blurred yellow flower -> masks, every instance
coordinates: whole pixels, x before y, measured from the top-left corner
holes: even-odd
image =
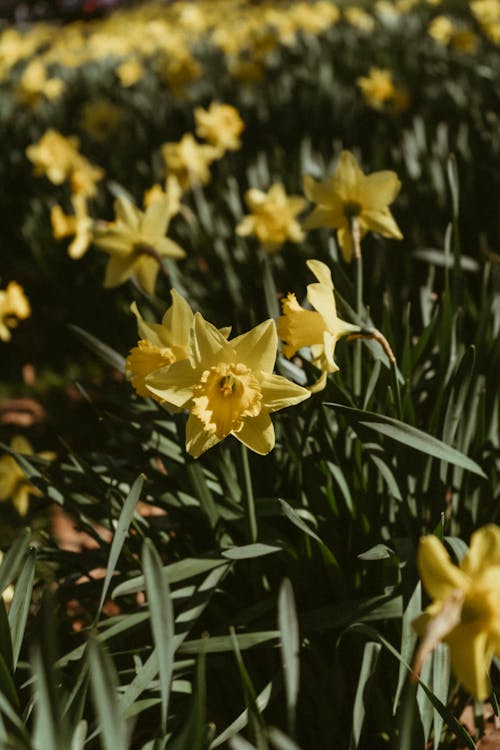
[[[325,227],[337,230],[338,241],[346,261],[351,261],[354,250],[352,234],[352,223],[356,219],[361,238],[369,231],[374,231],[385,237],[402,240],[402,235],[389,209],[389,205],[398,195],[401,185],[395,171],[381,171],[365,176],[352,153],[348,151],[342,151],[335,173],[319,184],[307,174],[304,178],[304,190],[309,200],[316,203],[316,207],[306,220],[304,225],[306,229]]]
[[[194,184],[207,184],[210,180],[211,176],[209,167],[214,160],[220,157],[220,150],[210,145],[198,143],[191,133],[186,133],[179,142],[167,142],[162,147],[162,153],[167,171],[167,175],[171,174],[175,176],[183,190],[190,188]]]
[[[395,93],[395,87],[392,79],[392,75],[391,71],[371,66],[367,76],[358,77],[356,81],[366,101],[373,107],[378,108],[392,99]]]
[[[302,197],[293,195],[288,197],[282,184],[277,182],[271,186],[267,192],[252,188],[245,193],[245,200],[252,213],[245,216],[236,229],[237,235],[242,236],[255,235],[267,251],[276,252],[285,241],[301,242],[304,238],[304,232],[295,217],[303,210],[306,202]]]
[[[181,360],[146,377],[146,386],[167,404],[189,411],[186,433],[186,449],[195,458],[231,434],[249,448],[259,454],[267,454],[275,445],[275,435],[270,413],[298,403],[311,396],[309,391],[273,373],[278,344],[275,323],[269,320],[228,342],[222,333],[196,313],[192,327],[189,359]]]
[[[38,142],[27,147],[26,154],[35,166],[34,172],[38,175],[45,175],[52,183],[57,185],[61,184],[69,177],[78,154],[79,140],[75,137],[66,137],[53,129],[48,129]]]
[[[56,239],[61,239],[73,236],[74,238],[68,247],[68,255],[74,259],[79,259],[86,253],[93,239],[93,219],[89,216],[87,208],[87,199],[84,194],[76,194],[71,197],[71,202],[74,212],[72,215],[65,215],[60,205],[54,205],[51,209],[50,215],[53,234]]]
[[[373,17],[362,8],[354,5],[346,8],[343,10],[345,20],[351,25],[359,30],[370,34],[374,29],[375,21]]]
[[[239,114],[236,108],[230,105],[212,102],[207,111],[200,107],[195,108],[194,113],[196,125],[196,133],[198,137],[205,140],[213,146],[223,151],[228,150],[238,150],[241,146],[241,142],[239,138],[244,128],[244,123]]]
[[[10,281],[5,290],[0,290],[0,340],[6,342],[11,339],[11,334],[9,329],[15,328],[20,320],[28,318],[31,314],[31,307],[22,287],[16,281]]]
[[[169,175],[166,180],[164,189],[160,184],[155,184],[149,189],[145,191],[143,201],[145,209],[157,200],[168,199],[169,211],[169,217],[171,218],[179,213],[181,206],[180,199],[182,195],[182,190],[178,181],[175,175]]]
[[[126,371],[137,394],[144,397],[151,397],[158,401],[162,400],[147,388],[145,381],[146,376],[155,371],[176,361],[187,359],[189,355],[189,338],[194,316],[188,302],[172,288],[172,304],[163,317],[161,324],[149,323],[142,318],[134,302],[130,307],[136,317],[140,339],[137,346],[131,350],[126,362]]]
[[[119,197],[115,202],[116,219],[102,228],[97,227],[94,236],[95,244],[110,255],[105,274],[104,287],[116,287],[134,276],[146,293],[153,295],[160,262],[163,257],[180,259],[185,256],[184,250],[176,243],[165,236],[171,216],[170,201],[166,198],[154,202],[143,212],[124,197]]]
[[[70,186],[73,193],[82,195],[88,197],[94,197],[97,191],[96,183],[104,177],[105,172],[102,168],[94,166],[85,157],[78,154],[75,158],[70,176]]]
[[[500,44],[500,0],[474,0],[470,4],[470,8],[472,13],[480,25],[483,31],[491,40],[495,44]]]
[[[324,374],[316,384],[315,391],[326,385],[326,373],[339,371],[334,359],[335,344],[341,337],[359,332],[360,328],[341,319],[337,316],[333,284],[330,269],[323,263],[317,260],[308,260],[307,265],[319,282],[307,285],[307,298],[314,310],[306,310],[297,302],[295,294],[291,293],[282,301],[283,315],[278,319],[277,326],[278,334],[283,341],[282,350],[286,357],[291,358],[302,347],[311,347],[312,361],[315,366],[322,370]]]
[[[434,536],[424,536],[420,542],[417,561],[423,585],[434,601],[412,624],[423,640],[420,648],[419,665],[439,641],[444,640],[449,646],[452,669],[458,680],[479,700],[487,699],[490,689],[488,673],[493,656],[500,656],[500,527],[491,523],[472,534],[469,552],[457,566],[453,564],[443,544]]]
[[[122,62],[116,69],[116,73],[122,86],[126,88],[133,86],[136,83],[144,76],[144,68],[141,62],[136,58],[132,58]]]
[[[42,496],[42,492],[31,483],[15,459],[10,454],[5,454],[0,459],[0,501],[10,500],[21,516],[26,515],[29,505],[29,496],[32,495],[38,497]],[[24,436],[17,436],[12,439],[10,446],[15,453],[30,456],[35,455],[31,444]],[[55,454],[51,452],[40,452],[35,456],[48,460],[54,460]]]
[[[106,99],[99,99],[86,103],[82,109],[82,129],[95,141],[102,142],[108,139],[119,130],[123,120],[123,110]]]
[[[48,78],[46,68],[43,62],[38,59],[33,59],[26,67],[15,90],[15,94],[18,101],[22,104],[29,107],[34,108],[45,98],[49,100],[54,100],[60,97],[64,90],[65,84],[63,80],[56,77],[52,78]]]
[[[428,28],[428,32],[435,41],[444,45],[448,45],[452,38],[454,33],[454,24],[449,17],[441,15],[434,18],[430,23]]]

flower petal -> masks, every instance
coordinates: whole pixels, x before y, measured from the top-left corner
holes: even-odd
[[[214,433],[209,432],[203,429],[204,425],[200,419],[191,413],[186,424],[186,449],[189,454],[197,459],[201,454],[222,440]]]
[[[134,266],[134,274],[140,287],[148,294],[152,296],[154,293],[156,281],[159,270],[157,259],[146,256],[140,256]]]
[[[169,201],[167,197],[162,197],[149,205],[144,214],[141,229],[141,234],[155,239],[163,237],[166,233],[170,217],[169,212]]]
[[[347,220],[343,213],[342,204],[338,200],[333,201],[328,205],[320,205],[314,209],[310,215],[304,220],[304,229],[309,230],[319,228],[327,228],[338,229],[347,224]]]
[[[217,328],[203,318],[200,313],[196,313],[194,317],[191,331],[192,353],[192,364],[198,371],[207,369],[211,366],[215,359],[220,359],[219,355],[221,351],[228,347],[225,337],[221,334]]]
[[[236,362],[244,363],[251,370],[255,372],[261,371],[265,373],[272,373],[276,359],[278,344],[278,339],[275,322],[270,319],[258,325],[246,333],[235,338],[230,343],[235,353]]]
[[[381,210],[388,207],[394,200],[400,191],[401,183],[395,172],[386,170],[373,173],[364,177],[359,189],[360,202],[368,210]]]
[[[370,230],[378,233],[385,237],[396,239],[403,239],[403,235],[388,208],[384,210],[364,210],[361,215],[360,219],[360,223],[366,230]]]
[[[290,381],[284,377],[272,374],[263,374],[260,379],[260,383],[263,397],[262,408],[263,412],[272,412],[297,404],[306,399],[311,395],[309,390]]]
[[[460,566],[463,571],[472,577],[477,576],[485,567],[494,566],[500,566],[500,527],[494,524],[488,524],[472,534],[470,548],[468,553],[463,559]]]
[[[242,427],[237,433],[233,433],[236,438],[250,449],[255,452],[261,455],[265,455],[271,451],[275,444],[275,437],[274,428],[269,415],[270,414],[262,413],[256,417],[246,419]]]
[[[199,374],[191,365],[190,360],[180,360],[166,367],[160,369],[152,373],[145,378],[145,384],[148,389],[162,400],[176,407],[183,408],[187,406],[192,397],[194,387],[199,380]]]
[[[444,546],[436,536],[430,535],[421,538],[417,556],[417,566],[425,589],[433,599],[444,600],[456,589],[460,589],[466,591],[469,586],[469,577],[457,566],[452,563],[449,555]]]
[[[489,696],[490,688],[488,673],[494,650],[488,637],[488,633],[477,623],[460,624],[447,636],[446,640],[449,644],[452,669],[459,682],[479,700],[484,700]]]
[[[111,256],[106,267],[105,273],[104,286],[107,288],[118,286],[128,280],[134,271],[134,262],[129,255],[124,257],[120,256]]]
[[[114,206],[115,213],[117,220],[123,222],[129,231],[131,229],[137,231],[140,225],[142,213],[131,201],[120,195],[115,201]]]

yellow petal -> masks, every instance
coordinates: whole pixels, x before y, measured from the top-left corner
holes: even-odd
[[[273,426],[269,415],[265,413],[261,413],[256,417],[246,419],[241,429],[234,436],[251,450],[261,455],[265,455],[271,451],[275,444],[275,435]]]
[[[115,214],[117,219],[125,224],[128,229],[139,230],[142,214],[140,210],[129,200],[122,196],[121,196],[116,199],[114,206]]]
[[[343,150],[340,155],[336,171],[334,176],[336,187],[345,199],[352,199],[357,192],[359,184],[363,182],[364,176],[354,155],[349,151]]]
[[[444,546],[436,536],[429,535],[421,538],[417,556],[417,565],[425,589],[433,599],[444,600],[456,589],[466,591],[470,585],[469,577],[457,566],[452,563],[449,555]]]
[[[186,255],[185,251],[174,241],[167,237],[161,237],[155,240],[154,246],[159,255],[169,258],[180,259],[185,257]]]
[[[359,189],[359,193],[360,201],[366,210],[382,210],[392,203],[400,191],[401,183],[395,172],[387,170],[376,172],[372,174],[365,176]]]
[[[460,566],[464,572],[473,577],[477,576],[485,567],[494,566],[500,566],[500,527],[494,524],[488,524],[472,534],[470,548],[468,553],[463,559]]]
[[[154,293],[156,281],[159,270],[159,265],[157,259],[142,255],[138,258],[134,264],[133,271],[139,285],[146,293],[152,296]]]
[[[326,228],[339,229],[348,223],[343,211],[342,203],[338,199],[333,200],[327,205],[321,205],[314,209],[310,215],[304,220],[304,228],[307,230],[319,228]]]
[[[227,341],[217,328],[203,318],[200,313],[196,313],[194,317],[191,333],[192,337],[192,366],[199,371],[202,371],[209,368],[218,357],[219,353],[227,347]]]
[[[396,222],[388,209],[377,211],[366,210],[362,212],[360,219],[360,223],[364,228],[366,230],[370,230],[378,233],[385,237],[396,239],[403,239],[403,236]]]
[[[128,280],[134,271],[134,264],[131,260],[130,256],[111,256],[106,267],[104,282],[104,286],[107,288],[118,286]]]
[[[196,459],[204,452],[218,443],[221,439],[214,433],[204,430],[204,426],[200,419],[191,413],[186,424],[186,451]]]
[[[173,288],[171,291],[172,300],[172,304],[165,314],[162,320],[162,326],[172,331],[172,339],[178,344],[187,345],[189,338],[189,333],[193,323],[194,315],[188,301]]]
[[[142,233],[147,237],[156,238],[162,238],[166,233],[169,221],[169,201],[167,197],[162,197],[149,205],[144,215],[141,228]]]
[[[235,354],[236,361],[243,363],[251,370],[257,372],[261,371],[267,373],[272,373],[276,359],[278,343],[278,340],[275,323],[270,319],[258,325],[246,333],[237,337],[230,342]]]
[[[191,365],[188,359],[175,362],[169,366],[160,369],[145,377],[145,381],[146,387],[163,401],[165,401],[175,407],[183,408],[187,406],[192,397],[194,387],[199,382],[199,374]]]
[[[489,696],[490,688],[488,674],[494,650],[488,637],[488,633],[476,623],[460,624],[449,634],[446,640],[449,644],[452,670],[461,684],[479,700],[484,700]]]
[[[22,435],[16,435],[12,440],[10,446],[14,452],[25,455],[33,455],[34,451],[32,446],[28,440]]]
[[[260,384],[263,396],[262,409],[267,412],[272,412],[297,404],[310,397],[310,391],[296,384],[281,376],[272,374],[267,374],[260,377]]]

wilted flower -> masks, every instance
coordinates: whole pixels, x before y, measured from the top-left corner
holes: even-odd
[[[15,459],[11,455],[7,454],[0,457],[0,501],[5,501],[10,499],[20,515],[26,515],[29,505],[29,495],[40,497],[42,492],[31,483]],[[17,436],[12,439],[10,446],[15,453],[28,456],[35,455],[32,447],[28,440],[22,436]],[[51,452],[40,452],[35,456],[48,460],[54,460],[55,454]]]
[[[146,377],[146,386],[161,399],[174,407],[189,410],[186,432],[186,450],[196,458],[229,435],[233,435],[250,449],[260,454],[266,454],[274,447],[275,437],[270,413],[302,401],[310,396],[309,391],[273,373],[278,341],[274,321],[268,320],[229,342],[222,333],[196,313],[191,333],[189,359],[181,360]]]
[[[132,349],[126,361],[126,371],[137,394],[144,397],[151,397],[157,400],[161,400],[147,388],[145,381],[146,376],[155,371],[176,361],[187,359],[189,355],[189,338],[194,316],[188,302],[172,288],[172,304],[163,317],[161,324],[147,322],[141,316],[134,302],[131,308],[137,319],[138,329],[140,339],[137,346]]]
[[[184,191],[194,184],[205,184],[209,182],[211,177],[209,167],[214,160],[220,157],[220,150],[210,145],[197,143],[192,134],[186,133],[179,142],[168,142],[163,145],[162,152],[168,174],[174,175]]]
[[[352,224],[356,220],[361,238],[370,230],[389,238],[402,239],[402,235],[389,209],[390,205],[399,192],[401,184],[395,172],[391,171],[381,171],[365,176],[352,153],[348,151],[342,151],[335,173],[319,184],[307,174],[304,178],[304,189],[307,197],[318,205],[306,220],[304,225],[306,229],[324,227],[336,229],[339,243],[346,261],[350,261],[353,257],[354,247],[352,233]]]
[[[315,310],[306,310],[297,302],[295,294],[291,293],[282,301],[283,313],[277,324],[278,333],[283,342],[282,350],[286,357],[291,358],[302,347],[311,347],[312,363],[324,373],[314,388],[318,390],[326,385],[326,373],[339,371],[334,359],[335,344],[341,337],[359,332],[360,328],[341,319],[337,316],[333,282],[329,268],[323,263],[317,260],[308,260],[307,265],[319,282],[307,285],[307,299]]]
[[[245,216],[236,229],[238,236],[246,236],[254,234],[268,251],[275,252],[286,241],[301,242],[304,237],[304,232],[295,217],[302,211],[305,205],[305,200],[299,196],[288,196],[282,184],[277,183],[272,185],[267,193],[254,188],[247,191],[245,195],[245,200],[252,213]]]
[[[28,318],[31,314],[31,307],[22,287],[16,281],[11,281],[4,290],[0,290],[0,340],[5,341],[9,341],[11,337],[10,329],[16,327],[19,320]]]
[[[105,274],[104,287],[118,286],[134,276],[141,287],[149,294],[153,294],[160,261],[162,257],[181,258],[185,256],[184,250],[176,243],[165,236],[171,216],[171,209],[167,198],[155,201],[143,212],[123,196],[114,201],[116,220],[102,229],[97,228],[95,232],[95,244],[110,255]]]
[[[441,639],[449,645],[452,668],[458,680],[479,700],[486,699],[490,691],[488,672],[493,656],[500,656],[500,527],[491,523],[472,534],[470,549],[458,566],[453,564],[443,544],[434,536],[425,536],[420,541],[417,563],[424,587],[434,601],[413,623],[414,628],[423,639],[417,657],[417,672],[425,657]]]
[[[71,199],[71,203],[74,211],[74,215],[68,215],[63,212],[62,208],[58,205],[53,206],[50,215],[53,233],[55,239],[61,239],[73,236],[74,238],[68,247],[68,255],[74,259],[79,259],[86,253],[93,239],[93,231],[94,221],[89,215],[87,209],[87,199],[84,194],[74,194]]]
[[[230,105],[212,102],[207,111],[200,107],[195,108],[194,113],[196,125],[196,134],[213,146],[223,151],[228,150],[238,150],[241,146],[241,142],[239,138],[244,128],[244,123],[239,114],[236,108]]]

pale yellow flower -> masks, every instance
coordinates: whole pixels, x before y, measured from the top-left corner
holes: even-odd
[[[369,70],[367,76],[358,77],[356,81],[366,101],[375,108],[381,108],[385,103],[390,102],[393,98],[396,90],[392,79],[392,75],[391,71],[372,66]]]
[[[348,23],[359,30],[370,34],[374,28],[375,22],[374,18],[361,7],[353,5],[344,9],[344,18]]]
[[[82,109],[82,129],[94,140],[100,142],[107,140],[120,129],[123,119],[123,110],[106,99],[97,99],[97,100],[86,103]]]
[[[79,156],[78,152],[79,140],[75,137],[66,137],[53,129],[48,129],[38,142],[27,147],[26,154],[35,166],[34,172],[38,175],[46,175],[53,184],[62,184],[69,176],[74,167],[75,159]]]
[[[50,215],[52,228],[55,239],[62,239],[68,237],[74,237],[68,248],[68,255],[74,259],[79,259],[86,253],[93,239],[93,219],[89,216],[87,208],[87,199],[83,193],[72,195],[71,201],[74,212],[72,215],[66,215],[60,205],[54,205],[51,209]]]
[[[143,212],[124,197],[119,197],[115,202],[116,219],[104,228],[95,230],[95,244],[111,256],[106,268],[104,287],[116,287],[134,276],[141,287],[149,294],[153,294],[161,258],[183,258],[185,253],[179,245],[165,236],[171,216],[171,211],[167,197],[154,202]]]
[[[167,142],[162,147],[162,153],[168,174],[174,174],[183,190],[190,188],[194,184],[207,184],[210,180],[211,176],[209,167],[213,161],[221,156],[220,150],[210,145],[197,143],[192,134],[186,133],[179,142]]]
[[[126,88],[133,86],[136,83],[144,76],[144,68],[141,62],[137,58],[133,58],[124,61],[117,67],[116,72],[122,86]]]
[[[241,142],[239,138],[244,128],[244,123],[239,114],[236,108],[230,105],[212,102],[207,111],[200,107],[195,108],[194,113],[196,125],[196,133],[198,137],[204,139],[213,146],[223,151],[228,150],[238,150],[241,146]]]
[[[91,197],[95,196],[97,192],[96,183],[104,178],[105,172],[101,167],[97,167],[89,162],[85,157],[78,154],[74,161],[70,176],[70,184],[72,192],[76,194],[80,194],[86,197]]]
[[[309,391],[273,373],[278,343],[275,324],[271,319],[229,342],[222,333],[196,313],[193,321],[189,359],[178,361],[146,377],[146,386],[167,404],[190,411],[186,429],[186,450],[196,458],[231,434],[249,448],[259,454],[267,454],[275,445],[275,435],[270,413],[302,401],[310,396]]]
[[[160,184],[156,184],[144,192],[143,204],[146,209],[155,201],[167,199],[169,208],[169,217],[171,218],[179,213],[181,205],[182,190],[178,180],[175,175],[169,175],[166,180],[164,189]]]
[[[245,193],[245,200],[252,213],[245,216],[236,229],[237,235],[242,236],[255,235],[268,252],[276,252],[285,241],[300,242],[304,239],[304,232],[295,217],[304,209],[305,201],[301,196],[287,195],[281,182],[272,185],[267,193],[257,189],[252,188]]]
[[[35,109],[43,99],[54,100],[60,97],[64,90],[65,86],[64,81],[56,77],[52,78],[48,78],[46,68],[43,62],[38,59],[33,59],[26,67],[15,90],[15,94],[18,101],[22,104]]]
[[[20,320],[28,318],[31,314],[31,307],[22,287],[16,281],[11,281],[4,290],[0,290],[0,340],[6,342],[11,339],[10,329],[15,328]]]
[[[131,350],[126,362],[126,371],[137,394],[144,397],[151,397],[159,401],[159,397],[148,389],[145,380],[146,376],[153,372],[171,364],[176,361],[187,359],[189,355],[189,338],[194,316],[188,302],[172,288],[172,305],[166,312],[162,319],[161,324],[151,323],[144,320],[140,314],[134,302],[131,308],[136,317],[140,339],[137,346]]]
[[[488,673],[493,656],[500,656],[500,527],[491,523],[472,534],[469,552],[457,566],[453,564],[443,544],[434,536],[425,536],[420,541],[417,563],[424,587],[434,601],[412,625],[423,638],[422,650],[427,653],[442,639],[449,645],[452,670],[460,683],[479,700],[487,699],[490,689]]]
[[[401,184],[395,172],[391,171],[381,171],[365,176],[352,153],[344,150],[340,155],[336,172],[320,184],[307,174],[304,178],[304,189],[307,197],[317,205],[304,224],[306,229],[324,227],[336,229],[339,243],[346,261],[352,260],[354,250],[351,227],[353,220],[357,221],[361,237],[369,231],[377,232],[383,236],[395,239],[402,239],[402,235],[388,207],[399,193]]]
[[[339,369],[334,359],[335,346],[340,338],[360,331],[360,327],[342,320],[337,315],[333,284],[330,269],[323,263],[317,260],[308,260],[307,265],[319,282],[307,285],[307,298],[314,310],[306,310],[297,302],[295,294],[291,293],[282,301],[283,315],[278,319],[277,326],[278,334],[283,341],[282,350],[285,356],[289,358],[293,357],[298,350],[304,347],[311,347],[312,363],[325,373],[316,384],[315,391],[326,385],[326,373],[333,373]]]
[[[441,15],[434,18],[429,25],[428,32],[433,39],[437,42],[444,45],[448,45],[453,37],[454,31],[454,25],[452,21],[448,16]]]
[[[21,516],[26,515],[29,505],[29,496],[32,495],[38,497],[42,496],[42,492],[31,483],[15,459],[10,454],[5,454],[0,459],[0,501],[10,500]],[[15,453],[30,456],[35,455],[32,446],[26,438],[22,436],[17,436],[12,439],[10,446]],[[55,454],[51,452],[40,452],[35,456],[48,460],[54,460]]]

